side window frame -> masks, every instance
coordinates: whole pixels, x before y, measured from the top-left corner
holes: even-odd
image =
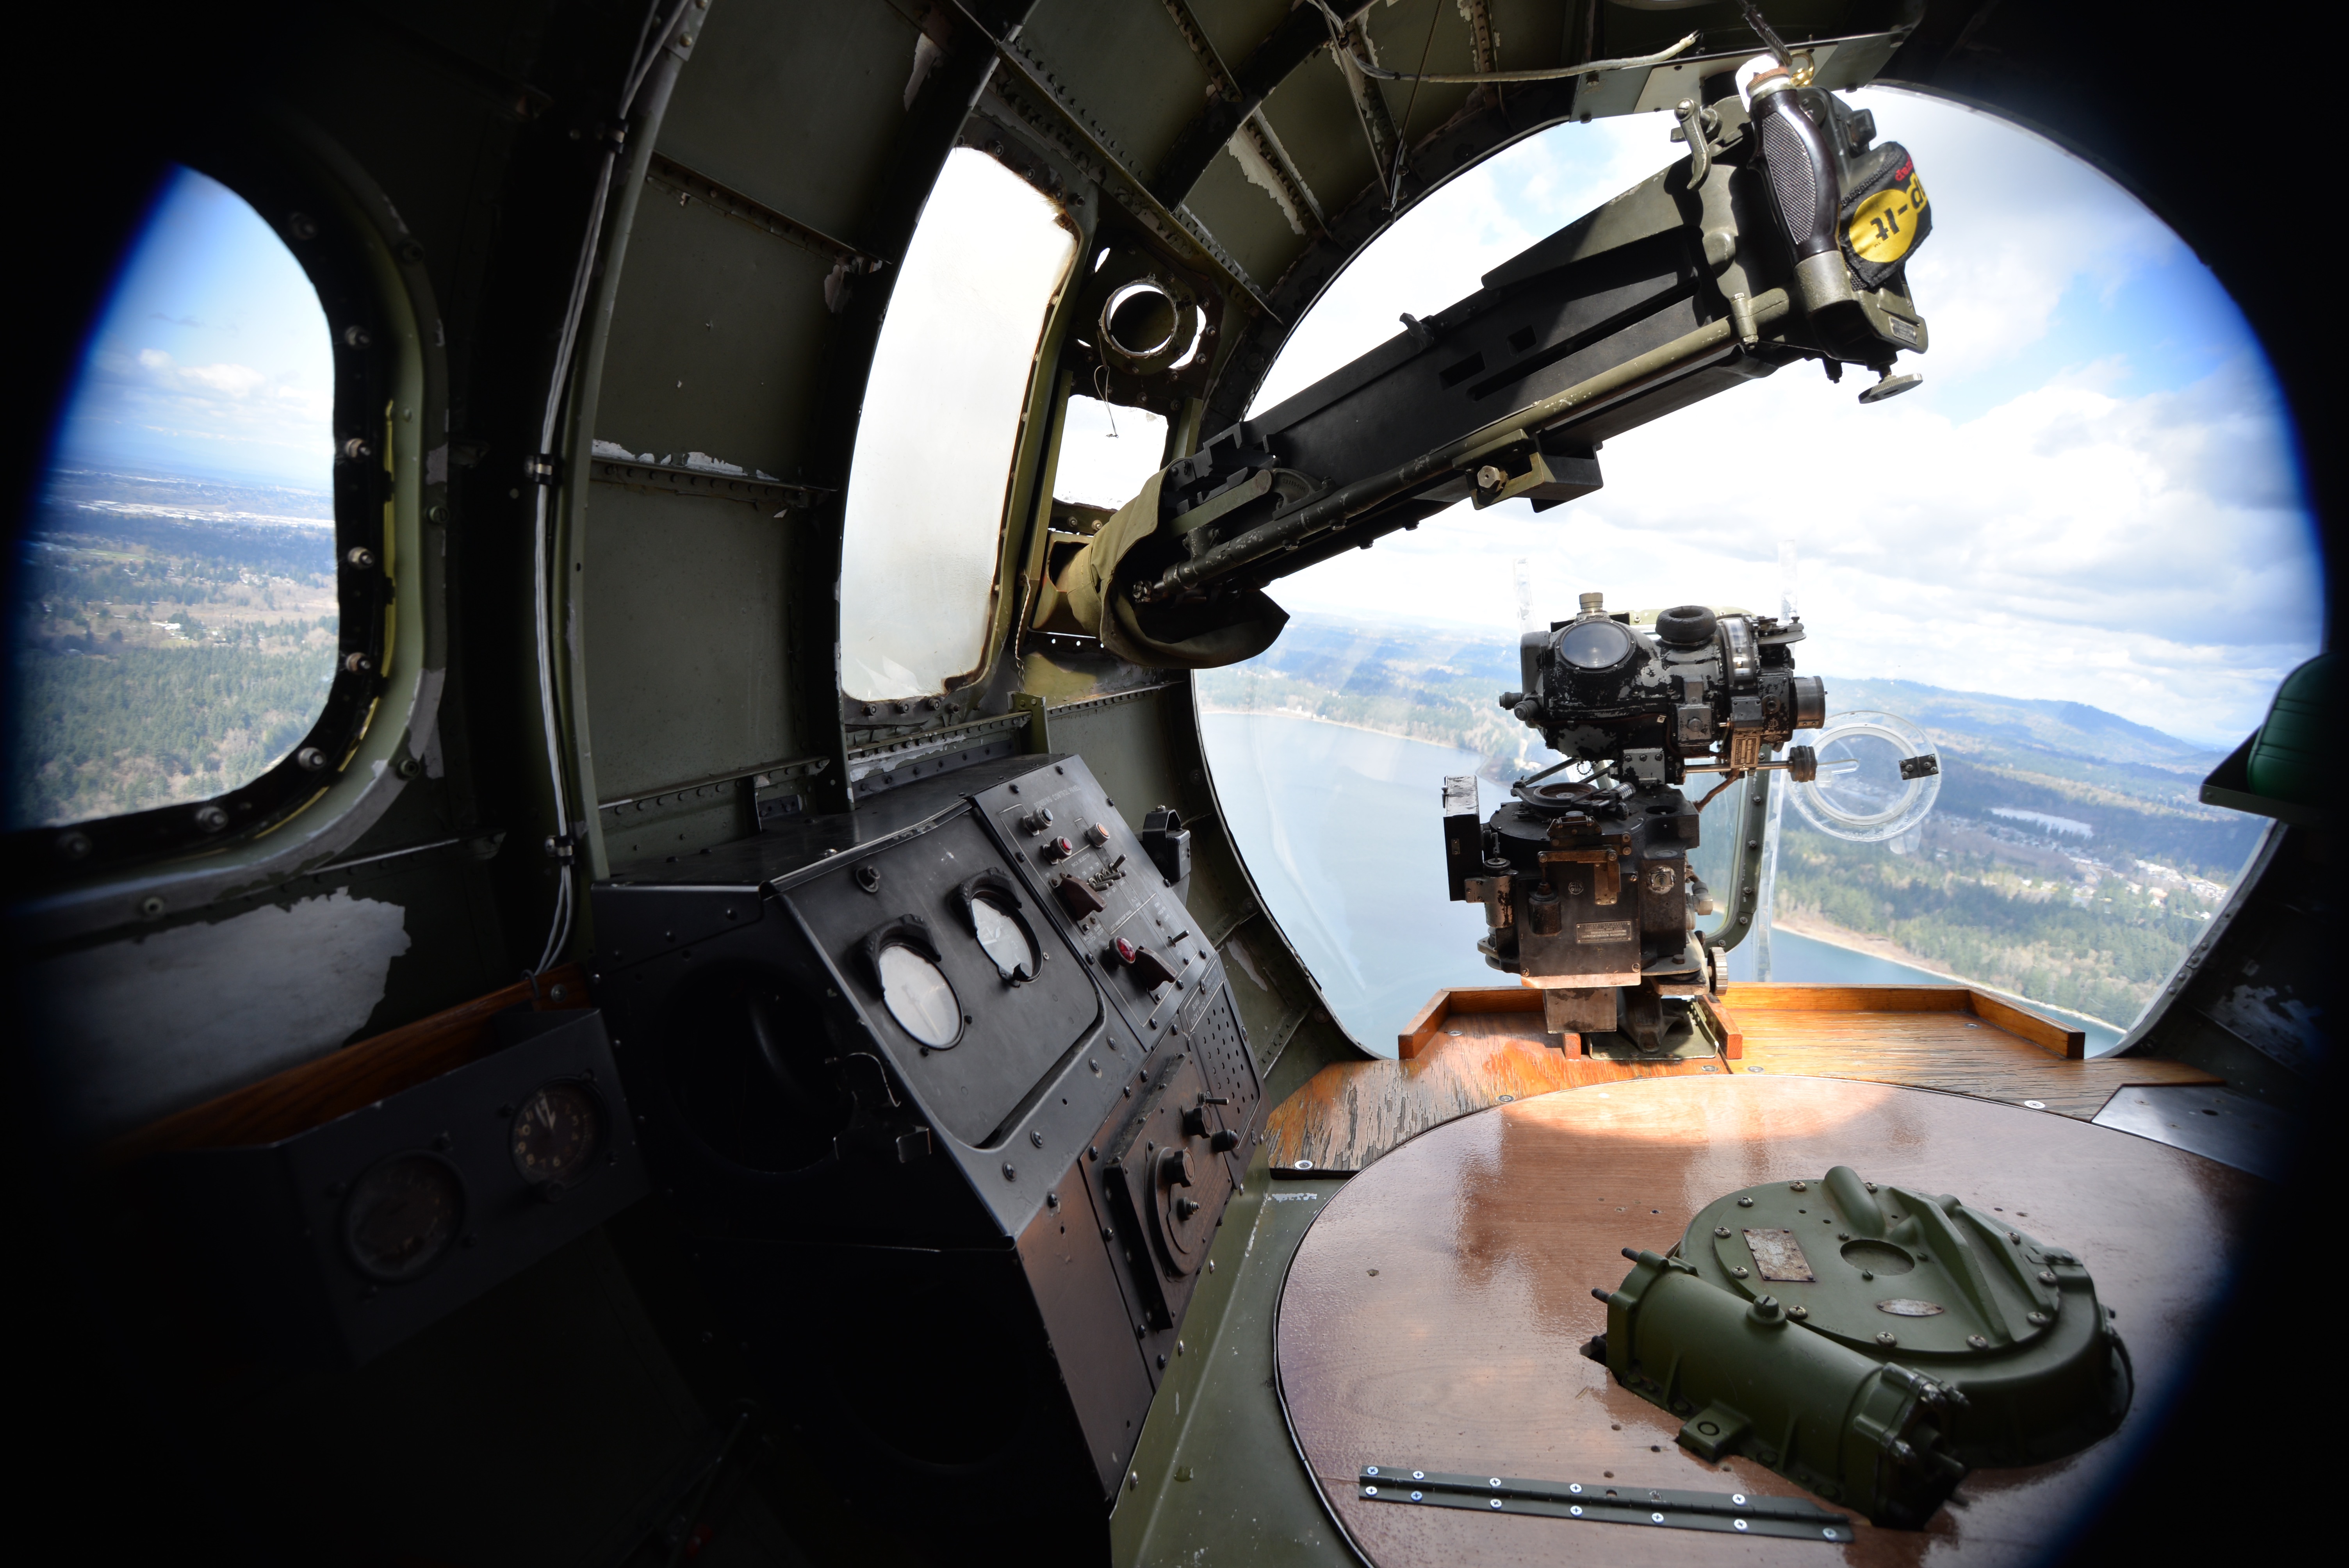
[[[335,552],[340,631],[326,702],[299,745],[260,777],[214,796],[67,825],[19,828],[0,842],[12,885],[30,892],[57,934],[186,911],[227,890],[280,880],[329,861],[380,817],[429,746],[445,661],[439,552],[425,546],[428,518],[436,534],[447,520],[446,374],[440,328],[422,249],[388,201],[348,155],[306,125],[243,121],[202,141],[159,150],[159,175],[181,165],[216,181],[251,205],[293,254],[316,290],[332,335]]]

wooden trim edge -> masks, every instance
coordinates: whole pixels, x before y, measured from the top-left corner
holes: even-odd
[[[119,1167],[153,1155],[177,1150],[277,1142],[486,1056],[492,1017],[511,1007],[527,1003],[541,1011],[589,1005],[587,977],[579,965],[568,965],[315,1058],[121,1135],[99,1147],[95,1157],[101,1167]]]

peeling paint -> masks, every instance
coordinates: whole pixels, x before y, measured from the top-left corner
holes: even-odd
[[[1235,935],[1226,940],[1225,947],[1226,955],[1235,961],[1252,982],[1262,991],[1270,994],[1272,989],[1258,968],[1254,956],[1243,940]]]
[[[903,96],[903,107],[909,111],[924,85],[943,57],[943,50],[926,34],[917,34],[911,73]]]
[[[449,446],[444,442],[430,449],[426,456],[424,482],[429,486],[445,484],[448,479]]]
[[[2282,996],[2274,985],[2237,985],[2207,1010],[2209,1017],[2284,1067],[2313,1079],[2320,1076],[2328,1050],[2322,1009],[2293,996]],[[2246,965],[2246,974],[2257,966]]]
[[[68,1142],[95,1142],[334,1050],[365,1024],[385,995],[391,964],[411,946],[402,905],[336,892],[283,906],[271,905],[214,923],[182,925],[49,959],[26,974],[32,1029],[53,1123]]]
[[[1293,232],[1301,238],[1308,233],[1299,213],[1279,176],[1249,139],[1245,126],[1226,143],[1226,150],[1235,157],[1248,181],[1265,191],[1277,203]]]

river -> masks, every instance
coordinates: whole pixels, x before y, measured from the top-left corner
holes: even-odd
[[[1481,758],[1466,751],[1293,716],[1258,713],[1207,713],[1201,722],[1219,801],[1257,889],[1342,1022],[1371,1051],[1392,1056],[1398,1029],[1440,988],[1509,983],[1484,964],[1475,946],[1485,932],[1480,910],[1447,900],[1438,801],[1442,777],[1475,771]],[[1772,933],[1773,980],[1813,984],[1950,984],[1943,975],[1779,929]],[[2066,1016],[2066,1022],[2087,1032],[2089,1055],[2101,1055],[2118,1043],[2120,1033],[2100,1022]],[[1754,956],[1750,942],[1732,953],[1732,977],[1751,979]],[[1484,785],[1486,807],[1498,803],[1498,789]]]

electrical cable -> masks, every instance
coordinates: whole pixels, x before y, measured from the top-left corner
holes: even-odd
[[[542,714],[553,799],[559,880],[547,940],[533,975],[544,974],[559,958],[569,938],[574,910],[574,872],[577,864],[555,692],[552,552],[554,476],[543,467],[553,453],[563,411],[569,396],[572,367],[609,202],[620,138],[643,87],[690,11],[706,5],[709,0],[673,0],[665,15],[657,0],[647,12],[597,170],[590,209],[556,346],[533,470],[536,492],[533,526],[534,627]]]

